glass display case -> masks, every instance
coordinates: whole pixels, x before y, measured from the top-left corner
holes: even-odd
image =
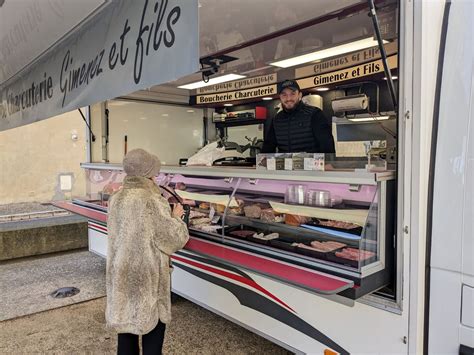
[[[288,264],[313,270],[352,281],[353,286],[341,292],[343,296],[355,299],[389,284],[392,273],[394,249],[394,214],[395,182],[393,172],[269,171],[250,169],[195,167],[172,167],[164,166],[155,180],[170,203],[180,202],[191,206],[189,225],[190,235],[197,240],[203,240],[235,250],[243,251]],[[107,201],[110,195],[121,188],[121,183],[125,175],[119,166],[104,170],[86,166],[86,173],[89,185],[87,197],[74,200],[78,204],[106,211]],[[231,264],[237,261],[228,260]],[[217,256],[221,260],[226,258]]]
[[[165,168],[157,179],[157,184],[174,188],[185,204],[191,204],[190,235],[210,240],[243,250],[297,265],[325,272],[352,280],[356,286],[344,292],[347,297],[356,298],[387,285],[390,281],[394,251],[394,174],[390,172],[378,173],[330,172],[271,172],[240,169]]]

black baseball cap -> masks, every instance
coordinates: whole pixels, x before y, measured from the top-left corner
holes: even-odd
[[[300,91],[300,88],[298,84],[295,80],[286,80],[282,82],[281,82],[278,87],[278,93],[280,94],[284,89],[288,88],[294,91]]]

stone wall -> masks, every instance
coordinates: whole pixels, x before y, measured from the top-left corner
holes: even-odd
[[[84,218],[77,216],[69,216],[67,217],[62,217],[42,219],[34,221],[27,221],[4,223],[0,224],[0,261],[30,256],[84,248],[88,247],[88,227],[87,222]]]
[[[76,110],[48,119],[9,130],[0,132],[0,204],[37,201],[42,202],[67,199],[73,196],[80,196],[85,194],[86,186],[84,173],[79,164],[86,161],[87,154],[86,145],[86,126],[78,111]]]

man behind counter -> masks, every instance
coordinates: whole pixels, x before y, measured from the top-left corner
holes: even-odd
[[[302,95],[300,88],[297,82],[293,80],[286,80],[280,84],[278,92],[282,107],[282,110],[276,115],[271,123],[262,148],[262,153],[274,153],[278,147],[278,152],[335,153],[334,140],[331,131],[331,125],[320,109],[312,106],[307,105],[301,101]]]

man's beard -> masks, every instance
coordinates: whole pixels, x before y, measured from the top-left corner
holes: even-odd
[[[291,108],[287,108],[285,105],[285,104],[282,103],[282,107],[285,111],[289,112],[293,111],[297,107],[300,102],[300,100],[296,100]]]

